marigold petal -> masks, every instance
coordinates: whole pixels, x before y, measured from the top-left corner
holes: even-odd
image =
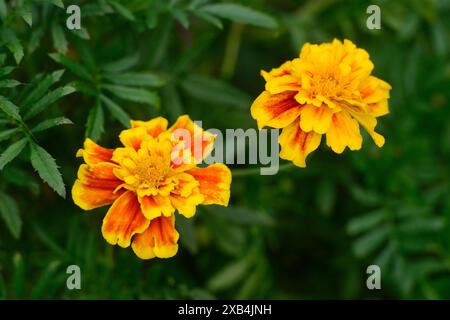
[[[186,132],[189,136],[189,138],[182,135],[177,134],[173,137],[180,141],[184,141],[186,148],[190,149],[191,154],[194,158],[195,163],[199,163],[208,156],[211,152],[213,148],[214,144],[215,135],[212,134],[204,130],[192,121],[187,114],[179,117],[175,123],[170,127],[168,131],[173,134],[175,133],[177,129],[183,129],[187,130]]]
[[[318,107],[311,105],[307,105],[301,110],[300,125],[301,129],[306,132],[315,131],[316,133],[323,134],[327,131],[331,123],[333,113],[332,109],[324,105]]]
[[[149,121],[139,121],[131,120],[131,127],[133,128],[144,127],[147,131],[147,133],[156,138],[161,133],[167,130],[168,123],[167,119],[166,119],[162,117],[159,117],[152,119]]]
[[[281,93],[287,91],[298,91],[300,88],[299,79],[289,74],[288,74],[272,78],[267,81],[265,87],[266,91],[267,91],[272,94],[276,94]]]
[[[133,150],[137,150],[140,148],[141,144],[145,139],[147,137],[148,137],[147,131],[145,127],[138,127],[134,128],[128,129],[122,131],[119,136],[119,138],[122,143],[125,147],[129,147],[135,149]]]
[[[75,204],[84,210],[90,210],[102,206],[111,204],[122,194],[122,190],[115,191],[123,182],[114,175],[113,171],[117,166],[111,163],[103,162],[92,165],[82,164],[78,171],[78,179],[76,180],[72,189],[72,197]]]
[[[354,118],[362,125],[372,138],[376,145],[381,148],[384,144],[385,142],[385,138],[381,135],[374,131],[377,124],[377,121],[375,117],[368,115],[356,113],[351,113]]]
[[[302,167],[306,167],[306,159],[308,155],[312,152],[317,149],[320,144],[321,139],[321,135],[313,131],[307,132],[303,131],[300,127],[299,123],[296,121],[289,126],[283,129],[280,135],[279,139],[279,143],[281,147],[280,156],[283,159],[291,161],[297,166]]]
[[[112,157],[113,150],[102,147],[90,139],[86,137],[83,147],[85,149],[79,149],[75,156],[79,157],[83,157],[84,161],[88,164],[95,164],[101,162],[110,162]]]
[[[173,206],[177,209],[179,213],[187,218],[190,218],[195,215],[196,210],[196,206],[204,202],[205,198],[200,192],[199,188],[194,189],[189,196],[182,196],[178,194],[173,193],[170,195],[170,199]]]
[[[103,236],[107,242],[113,245],[117,244],[122,247],[127,247],[131,244],[131,239],[134,234],[141,233],[146,230],[150,223],[150,220],[146,219],[141,210],[136,196],[132,191],[127,191],[115,201],[107,213],[103,221],[102,230]]]
[[[142,212],[146,218],[151,220],[157,217],[162,216],[169,216],[174,213],[175,209],[172,205],[169,196],[151,195],[143,196],[138,198],[141,208]]]
[[[148,228],[144,232],[137,235],[133,238],[132,248],[137,256],[142,259],[150,259],[155,257],[162,258],[169,258],[174,256],[178,250],[178,243],[179,235],[175,228],[175,220],[174,215],[167,217],[159,217],[152,220]]]
[[[223,164],[214,164],[204,168],[195,168],[186,172],[190,174],[199,182],[199,189],[204,198],[203,204],[216,204],[224,206],[227,206],[230,198],[230,186],[232,178],[231,172],[227,166]]]
[[[253,103],[251,107],[251,115],[257,121],[259,129],[265,126],[268,126],[276,128],[282,128],[287,126],[291,123],[298,117],[303,106],[298,103],[294,98],[296,93],[291,91],[281,93],[273,95],[266,91],[263,91]]]
[[[350,150],[359,150],[362,145],[362,137],[360,133],[359,126],[358,122],[351,117],[349,113],[345,111],[341,111],[333,115],[332,121],[330,127],[327,132],[327,145],[330,146],[333,151],[339,154],[343,152],[346,147],[348,146]]]

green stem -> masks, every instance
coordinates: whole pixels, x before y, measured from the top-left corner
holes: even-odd
[[[222,67],[221,73],[223,77],[228,79],[232,77],[234,73],[239,52],[243,28],[243,24],[233,23],[230,30],[228,37],[225,51],[224,60]]]
[[[260,171],[261,167],[256,167],[258,168],[238,169],[232,170],[232,176],[235,177],[249,176],[256,175],[260,175]],[[280,165],[279,168],[278,172],[289,170],[295,167],[295,165],[291,162],[287,162],[287,163]]]

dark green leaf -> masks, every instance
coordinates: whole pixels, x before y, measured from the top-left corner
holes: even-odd
[[[27,144],[27,140],[28,139],[24,138],[9,146],[0,156],[0,170],[3,170],[4,166],[7,164],[19,155],[26,145]]]
[[[20,237],[22,226],[22,220],[19,214],[19,210],[17,205],[13,198],[2,192],[0,192],[0,214],[6,225],[10,231],[13,236],[17,239]]]

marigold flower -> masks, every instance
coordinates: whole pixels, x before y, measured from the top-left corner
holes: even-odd
[[[336,39],[332,42],[318,45],[306,43],[302,48],[299,58],[289,61],[269,72],[260,71],[266,82],[265,90],[254,102],[251,107],[251,115],[257,122],[259,128],[266,126],[283,129],[278,140],[281,147],[280,157],[291,161],[299,167],[305,167],[307,155],[317,149],[320,144],[322,135],[326,134],[326,143],[334,152],[341,154],[347,146],[351,150],[359,150],[362,145],[362,137],[360,131],[360,125],[367,131],[378,147],[382,147],[385,141],[384,137],[375,132],[378,117],[389,114],[388,104],[390,85],[384,81],[371,75],[374,66],[365,50],[358,48],[349,40],[340,41]]]
[[[160,116],[147,122],[139,121],[131,121],[131,128],[121,132],[119,138],[124,147],[109,149],[100,146],[89,139],[85,140],[83,149],[78,150],[77,156],[83,157],[85,163],[80,166],[72,191],[73,202],[84,210],[90,210],[98,207],[112,204],[103,220],[102,233],[107,242],[113,245],[117,244],[123,248],[131,246],[136,255],[143,259],[172,257],[177,253],[179,235],[175,228],[175,211],[189,218],[195,214],[197,205],[204,204],[228,205],[230,195],[231,173],[227,166],[217,163],[200,169],[196,164],[206,157],[211,150],[214,140],[212,135],[202,130],[186,116],[181,116],[171,128],[167,129],[168,121]],[[189,143],[181,138],[174,138],[176,129],[185,129],[191,138]],[[201,140],[203,153],[198,157],[194,156],[194,142]],[[192,161],[174,161],[188,157]]]

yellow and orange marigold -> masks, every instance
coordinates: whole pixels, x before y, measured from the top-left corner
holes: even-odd
[[[146,122],[142,121],[131,121],[131,129],[122,131],[119,138],[124,147],[113,149],[103,148],[89,139],[85,140],[84,147],[78,151],[77,156],[83,157],[85,163],[80,166],[77,179],[72,190],[72,196],[76,205],[85,210],[90,210],[98,207],[112,204],[103,220],[102,233],[107,242],[113,245],[117,244],[123,248],[131,246],[136,255],[143,259],[172,257],[177,253],[179,235],[175,228],[175,211],[189,218],[195,214],[197,205],[208,204],[228,205],[230,194],[231,173],[226,165],[216,164],[201,168],[196,165],[206,157],[212,149],[214,137],[200,128],[186,116],[181,116],[172,127],[167,128],[168,123],[166,119],[159,117]],[[194,156],[194,141],[201,141],[203,151],[198,158]],[[183,140],[183,136],[175,137],[174,132],[178,129],[184,129],[190,136],[189,142]]]
[[[270,72],[262,71],[262,75],[266,81],[265,90],[254,102],[251,108],[252,117],[257,121],[259,129],[265,126],[283,129],[278,141],[281,147],[280,157],[291,161],[299,167],[305,167],[308,154],[317,149],[320,144],[322,135],[326,134],[326,143],[335,153],[342,153],[347,146],[351,150],[359,150],[362,145],[362,137],[360,131],[360,125],[367,131],[379,148],[385,143],[384,137],[375,132],[378,117],[388,114],[388,102],[391,86],[386,82],[371,75],[374,66],[365,50],[358,48],[349,40],[335,41],[318,45],[306,43],[302,48],[299,58],[287,62]]]

